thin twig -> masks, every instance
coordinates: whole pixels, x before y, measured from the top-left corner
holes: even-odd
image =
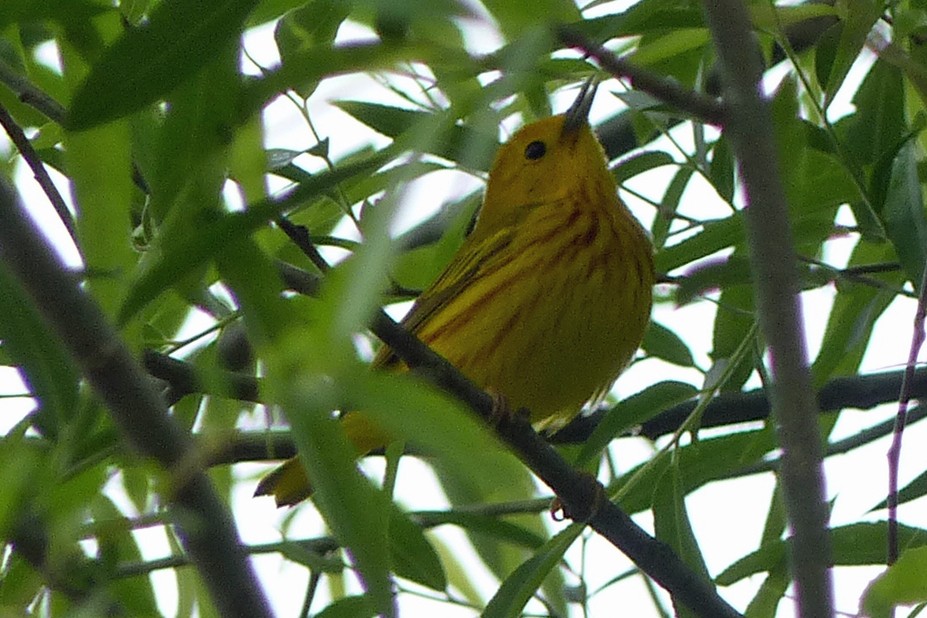
[[[23,158],[32,170],[36,180],[48,198],[75,245],[77,246],[77,230],[70,212],[64,200],[54,184],[43,163],[20,126],[16,122],[5,107],[0,104],[0,123]]]
[[[49,95],[37,87],[4,62],[0,60],[0,83],[5,85],[18,96],[19,100],[40,112],[50,119],[60,124],[64,121],[66,114],[65,108]]]
[[[894,425],[893,439],[887,454],[888,463],[889,485],[887,500],[888,514],[887,565],[893,565],[898,557],[898,528],[897,517],[898,495],[898,475],[903,434],[907,420],[908,406],[912,396],[912,386],[918,354],[924,342],[925,336],[924,324],[927,311],[927,267],[925,267],[922,274],[919,297],[913,323],[911,344],[909,354],[899,395],[898,409]]]
[[[742,0],[711,0],[702,3],[715,46],[727,107],[724,130],[736,158],[746,197],[745,221],[760,324],[768,345],[772,379],[771,398],[783,453],[780,477],[793,534],[790,555],[799,616],[833,617],[833,591],[830,571],[831,557],[819,427],[799,305],[797,268],[785,192],[779,174],[775,139],[769,105],[761,96],[762,63],[748,13]]]
[[[852,436],[827,444],[825,448],[825,457],[844,454],[868,444],[892,433],[895,427],[895,419],[893,418],[862,430]],[[781,464],[780,458],[775,458],[738,469],[722,476],[717,479],[729,479],[778,470]],[[908,412],[907,419],[907,426],[927,418],[927,407],[920,406]]]
[[[723,124],[725,113],[724,107],[719,100],[686,88],[674,80],[655,74],[618,57],[608,49],[592,41],[574,29],[567,26],[557,27],[557,35],[564,44],[580,50],[597,61],[602,68],[616,77],[630,79],[634,88],[652,95],[675,109],[688,113],[704,123],[719,126]]]

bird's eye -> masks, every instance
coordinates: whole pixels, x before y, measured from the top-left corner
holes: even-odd
[[[525,147],[525,158],[531,160],[537,160],[543,157],[546,153],[546,146],[544,142],[540,141],[532,141]]]

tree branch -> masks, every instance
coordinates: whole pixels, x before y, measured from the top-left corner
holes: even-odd
[[[780,180],[771,114],[760,92],[762,68],[748,13],[741,0],[706,0],[703,5],[716,50],[728,110],[724,130],[736,158],[746,197],[745,220],[752,273],[761,329],[768,343],[772,377],[771,397],[783,452],[780,477],[793,534],[791,562],[799,616],[833,617],[833,593],[829,568],[831,562],[819,427],[799,308],[797,269],[785,194]]]
[[[49,95],[37,87],[4,62],[0,60],[0,82],[6,86],[18,96],[19,100],[35,109],[57,123],[62,124],[66,114],[64,107]]]
[[[77,243],[77,233],[73,218],[67,206],[50,177],[40,158],[33,148],[31,143],[21,128],[15,121],[6,108],[0,105],[0,123],[23,158],[32,170],[36,180],[46,195],[75,244]]]
[[[183,474],[174,476],[173,494],[169,498],[174,504],[175,525],[186,550],[198,568],[221,614],[227,616],[270,616],[270,612],[243,551],[229,513],[218,497],[203,470],[195,466],[189,439],[172,420],[159,396],[150,386],[145,375],[98,307],[67,273],[35,228],[13,191],[4,181],[0,182],[0,258],[19,281],[52,329],[70,351],[87,380],[107,406],[115,422],[129,443],[140,453],[157,461],[169,471],[183,470]]]
[[[619,78],[629,78],[634,88],[652,95],[675,109],[691,114],[698,121],[714,125],[722,125],[725,111],[722,103],[714,98],[684,87],[679,82],[639,67],[620,58],[604,47],[593,42],[576,30],[566,26],[562,26],[557,29],[557,35],[564,44],[578,49],[596,60],[606,71]]]
[[[204,380],[194,365],[159,352],[146,350],[143,355],[144,366],[153,376],[169,383],[172,400],[176,401],[188,394],[198,393],[260,403],[260,380],[251,375],[219,370],[209,373],[214,379]],[[905,370],[834,378],[823,385],[818,393],[818,406],[823,413],[847,408],[868,409],[897,400]],[[770,406],[767,394],[762,388],[751,391],[719,394],[707,405],[700,424],[701,428],[718,427],[765,420],[770,415]],[[668,408],[643,423],[634,434],[652,439],[675,433],[698,405],[698,400],[692,400]],[[610,409],[604,408],[577,418],[548,438],[552,444],[572,444],[585,442]],[[289,265],[281,265],[280,269],[288,288],[298,292],[313,295],[318,282],[318,276]],[[927,397],[927,367],[915,370],[909,385],[912,398]]]

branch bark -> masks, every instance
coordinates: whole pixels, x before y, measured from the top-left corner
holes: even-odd
[[[831,556],[828,531],[828,511],[823,478],[821,441],[800,313],[797,270],[785,194],[779,175],[771,114],[760,90],[763,66],[754,60],[760,58],[747,10],[741,0],[704,0],[704,8],[715,45],[727,109],[724,131],[734,152],[746,197],[745,220],[760,326],[768,344],[772,378],[771,399],[783,451],[780,476],[792,531],[791,560],[799,616],[833,617],[833,593],[830,572]]]
[[[140,453],[157,461],[169,471],[184,471],[171,477],[176,483],[169,498],[173,503],[176,528],[187,552],[199,570],[222,616],[267,616],[271,614],[242,548],[230,514],[220,500],[202,468],[190,465],[198,460],[192,456],[191,442],[170,417],[164,404],[148,382],[145,374],[98,307],[67,272],[38,233],[12,189],[0,179],[0,259],[19,281],[57,336],[61,338],[97,395],[105,402],[115,422],[129,443]]]

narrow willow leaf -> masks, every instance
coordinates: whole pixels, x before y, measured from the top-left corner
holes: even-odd
[[[578,524],[572,524],[556,535],[530,559],[523,564],[504,581],[483,612],[482,618],[516,618],[522,615],[524,607],[551,571],[557,567],[566,552],[585,527]]]
[[[78,132],[128,114],[156,101],[192,75],[215,57],[215,53],[239,36],[245,19],[256,4],[256,0],[223,0],[216,2],[201,0],[176,0],[159,4],[152,12],[147,24],[129,30],[104,53],[73,98],[68,118],[68,127]]]

